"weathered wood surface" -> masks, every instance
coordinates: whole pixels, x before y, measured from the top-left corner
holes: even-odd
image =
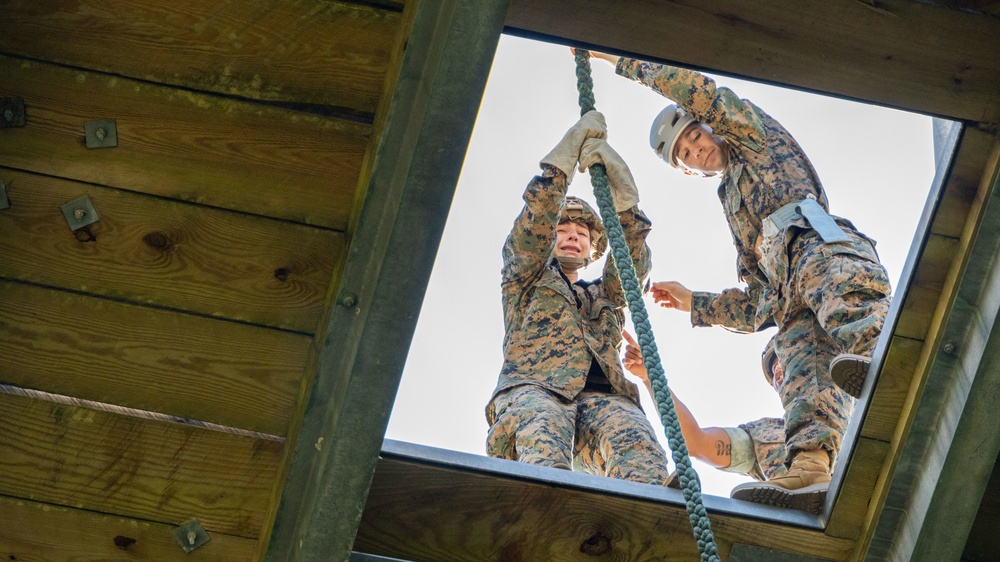
[[[316,329],[332,274],[344,251],[343,235],[338,232],[38,175],[0,168],[0,176],[7,184],[11,206],[0,214],[0,276],[154,305],[309,333]],[[59,206],[88,194],[101,218],[86,231],[71,232]]]
[[[887,355],[860,432],[863,437],[885,442],[890,442],[898,429],[899,421],[914,384],[920,383],[916,371],[926,344],[924,341],[894,336],[887,351]]]
[[[0,382],[54,393],[278,435],[285,434],[312,340],[307,336],[127,304],[0,280]]]
[[[158,422],[0,393],[0,489],[0,494],[70,507],[177,525],[196,517],[207,530],[257,539],[283,444],[277,442],[251,438],[174,423]]]
[[[1000,114],[1000,20],[990,16],[948,9],[931,3],[906,0],[881,0],[877,3],[810,0],[791,5],[781,0],[742,2],[683,0],[666,4],[657,0],[512,0],[506,23],[511,30],[543,35],[775,83],[781,83],[896,107],[977,121],[996,122]]]
[[[211,541],[186,555],[172,535],[175,526],[103,514],[0,496],[0,560],[24,562],[247,562],[251,560],[257,540],[232,536],[216,532],[211,534]]]
[[[0,129],[0,165],[88,182],[341,230],[346,227],[367,142],[367,125],[172,88],[0,55],[0,96],[24,97],[26,120],[25,127]],[[116,148],[86,149],[82,129],[86,120],[116,118],[118,141]]]
[[[399,20],[399,11],[356,4],[331,0],[265,1],[223,0],[205,2],[198,0],[160,0],[137,3],[126,0],[14,0],[5,2],[0,25],[0,51],[151,81],[263,100],[319,104],[372,114],[378,101]]]
[[[581,561],[598,559],[615,560],[698,560],[698,553],[680,492],[619,481],[613,483],[649,492],[646,498],[628,497],[594,487],[578,488],[575,481],[600,481],[605,479],[573,474],[562,485],[452,466],[444,467],[425,462],[383,454],[379,461],[355,543],[355,550],[420,562],[444,560],[459,561]],[[733,543],[754,544],[768,548],[844,561],[852,546],[852,541],[827,536],[819,531],[710,511],[709,515],[723,561],[727,559]],[[482,463],[497,464],[507,462],[482,458]],[[750,506],[727,498],[717,501]]]
[[[858,437],[855,442],[855,447],[841,486],[838,490],[834,508],[829,517],[825,533],[830,536],[854,540],[858,535],[876,483],[889,448],[889,443],[873,439]]]

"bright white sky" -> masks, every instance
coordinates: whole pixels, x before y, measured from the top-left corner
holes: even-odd
[[[502,363],[503,324],[500,291],[501,247],[520,208],[524,187],[539,170],[538,163],[579,117],[574,59],[567,47],[502,35],[386,434],[387,438],[482,455],[488,426],[483,415]],[[896,289],[933,176],[932,129],[929,117],[711,75],[779,120],[796,137],[816,166],[829,198],[832,213],[851,219],[860,230],[879,241],[877,248]],[[597,109],[606,116],[610,143],[629,164],[640,190],[640,206],[652,220],[653,281],[677,280],[694,290],[720,291],[737,285],[734,245],[716,194],[717,180],[686,177],[661,162],[647,144],[651,120],[668,101],[647,88],[615,75],[611,65],[595,59],[592,63]],[[721,328],[691,328],[689,314],[659,308],[647,297],[646,304],[669,383],[703,426],[732,426],[765,416],[782,417],[781,401],[764,380],[760,367],[760,353],[774,330],[750,335],[730,333]],[[695,460],[705,493],[728,497],[731,488],[749,478],[719,471]],[[569,193],[595,202],[588,174],[578,173]],[[644,408],[666,449],[668,444],[652,403],[643,391]],[[581,272],[587,280],[601,275],[601,262]]]

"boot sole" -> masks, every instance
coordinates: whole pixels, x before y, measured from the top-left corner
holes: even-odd
[[[822,483],[816,484],[792,491],[773,485],[765,483],[755,483],[738,486],[732,491],[731,498],[739,500],[782,508],[804,511],[819,515],[822,511],[830,483]]]
[[[837,386],[850,395],[855,398],[860,398],[862,389],[868,374],[870,364],[864,360],[840,360],[830,366],[830,371],[831,377]]]

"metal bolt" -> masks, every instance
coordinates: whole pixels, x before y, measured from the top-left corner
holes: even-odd
[[[107,132],[105,128],[101,127],[102,128],[98,128],[95,132],[95,136],[98,140],[102,141],[106,138],[107,134]]]
[[[13,121],[14,118],[14,114],[13,110],[9,109],[5,109],[3,113],[4,120],[7,121]]]
[[[196,532],[192,531],[188,531],[187,534],[187,539],[190,545],[194,545],[196,541],[197,537],[197,536]]]
[[[956,345],[952,342],[948,342],[944,343],[942,350],[943,349],[944,353],[951,355],[952,354],[956,351]]]
[[[358,303],[356,297],[352,294],[347,294],[342,297],[341,302],[342,305],[349,308],[354,306]]]
[[[84,216],[86,216],[87,212],[85,209],[81,208],[77,208],[73,210],[73,215],[76,220],[82,220]]]

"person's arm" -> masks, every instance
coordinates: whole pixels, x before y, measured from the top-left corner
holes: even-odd
[[[701,122],[710,126],[716,134],[725,136],[758,150],[764,145],[765,131],[762,115],[753,103],[738,97],[730,88],[717,86],[714,80],[698,72],[678,67],[647,62],[635,59],[623,58],[616,63],[616,73],[650,88],[676,103]]]
[[[502,285],[505,293],[514,292],[518,293],[535,279],[548,262],[552,254],[556,239],[556,230],[567,190],[567,178],[563,172],[552,166],[543,166],[543,174],[532,179],[523,194],[524,206],[516,219],[503,247]]]
[[[744,333],[753,333],[756,313],[756,295],[748,291],[739,289],[728,289],[720,293],[692,291],[677,281],[663,281],[653,283],[651,291],[655,302],[662,307],[690,313],[691,321],[693,327],[720,326],[733,331]]]
[[[590,111],[579,119],[565,134],[556,146],[541,161],[542,175],[534,178],[528,185],[523,195],[525,204],[515,221],[503,249],[502,285],[505,297],[520,291],[533,281],[551,257],[556,239],[556,231],[564,204],[568,185],[574,172],[583,143],[589,138],[602,138],[606,136],[606,125],[603,115],[595,111]]]
[[[724,428],[714,427],[702,428],[687,406],[670,390],[681,431],[690,455],[716,468],[727,468],[731,463],[731,441],[730,436]],[[627,342],[626,353],[623,364],[630,373],[642,380],[646,389],[655,403],[656,399],[643,362],[638,344],[628,332],[622,332]]]

